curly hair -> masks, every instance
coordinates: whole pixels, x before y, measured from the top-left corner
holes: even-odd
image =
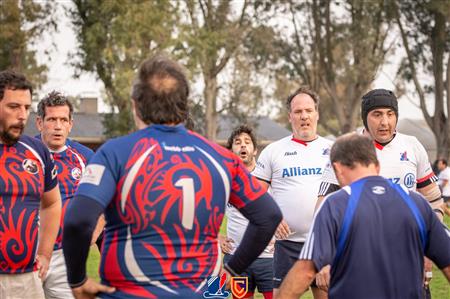
[[[4,96],[4,93],[5,89],[18,90],[29,90],[31,95],[33,91],[31,83],[28,81],[24,75],[11,70],[0,71],[0,100],[2,100]]]
[[[245,133],[249,135],[252,141],[253,145],[256,150],[257,146],[257,141],[256,137],[253,132],[252,128],[251,128],[247,125],[241,125],[239,126],[233,130],[227,141],[226,148],[230,150],[231,150],[233,143],[235,138],[243,133]]]
[[[45,113],[46,107],[65,106],[67,105],[69,108],[69,115],[70,119],[73,119],[73,113],[74,109],[72,104],[68,98],[59,92],[55,91],[53,91],[48,94],[38,103],[37,112],[38,116],[42,119],[46,118],[45,117]]]

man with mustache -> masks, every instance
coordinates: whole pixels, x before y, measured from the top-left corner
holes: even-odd
[[[265,299],[271,299],[273,296],[273,251],[274,247],[272,241],[260,255],[240,276],[248,277],[248,293],[242,298],[253,298],[256,287],[261,294],[262,293]],[[228,139],[226,147],[238,156],[242,161],[249,172],[253,171],[256,165],[257,145],[257,140],[251,128],[246,125],[241,125],[234,130]],[[226,238],[220,240],[221,249],[224,254],[224,263],[228,262],[243,239],[243,235],[248,224],[248,220],[235,208],[231,204],[227,204],[226,214],[227,216],[227,234]]]
[[[46,276],[58,229],[61,210],[61,201],[58,186],[56,168],[48,150],[39,140],[22,134],[31,106],[32,86],[23,75],[10,71],[1,71],[0,76],[0,223],[0,298],[30,298],[43,299],[44,295],[41,282]]]
[[[275,234],[276,240],[274,254],[274,294],[276,298],[277,290],[288,271],[297,260],[307,236],[312,221],[320,183],[323,171],[329,158],[329,150],[331,146],[331,141],[317,135],[317,125],[319,117],[319,96],[308,88],[301,87],[288,97],[286,104],[293,134],[269,145],[262,151],[253,174],[267,189],[270,185],[273,197],[279,206],[283,214],[283,219]],[[327,294],[313,285],[312,290],[315,298],[323,298]]]

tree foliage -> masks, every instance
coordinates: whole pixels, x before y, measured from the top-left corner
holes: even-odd
[[[39,87],[47,80],[46,73],[48,68],[47,65],[38,63],[36,59],[36,51],[32,50],[32,46],[38,41],[44,31],[50,31],[56,29],[55,16],[52,14],[53,6],[52,2],[43,2],[11,0],[0,1],[0,22],[1,26],[0,35],[0,70],[13,69],[24,74],[33,83],[35,87]]]
[[[405,50],[407,54],[400,71],[404,79],[413,82],[420,101],[420,106],[426,121],[436,137],[438,157],[448,158],[450,142],[450,58],[450,2],[433,0],[413,0],[409,1],[396,1],[395,11],[397,24],[399,28]],[[434,96],[434,113],[430,114],[426,102],[427,95]],[[432,77],[431,84],[423,83],[419,75],[427,75]]]
[[[205,122],[205,136],[214,141],[217,131],[218,101],[220,88],[219,76],[229,64],[234,62],[231,72],[239,76],[239,72],[244,71],[238,55],[244,55],[243,46],[254,30],[259,27],[258,18],[258,11],[266,9],[270,5],[264,2],[254,3],[247,1],[239,1],[187,0],[181,14],[188,16],[182,30],[177,50],[180,56],[186,58],[188,67],[195,74],[200,74],[204,85],[203,94]],[[224,107],[230,108],[231,99],[227,97],[224,101]],[[242,89],[242,86],[238,87],[232,83],[228,87]],[[242,78],[245,82],[249,78]]]
[[[321,114],[321,125],[328,131],[336,135],[354,130],[358,123],[360,97],[369,89],[385,59],[391,45],[385,45],[390,26],[390,18],[386,4],[384,0],[362,1],[349,0],[345,1],[317,0],[308,1],[288,1],[281,14],[289,16],[289,27],[293,30],[280,30],[280,38],[278,42],[280,56],[284,60],[277,80],[282,90],[278,94],[288,94],[284,80],[290,80],[300,85],[307,85],[320,94],[322,101],[320,110]],[[290,34],[282,34],[290,31]]]
[[[124,0],[112,1],[90,0],[72,0],[76,7],[70,11],[79,44],[78,50],[74,55],[76,61],[75,65],[79,72],[86,71],[95,72],[104,85],[107,96],[106,101],[115,113],[108,114],[104,119],[105,133],[108,137],[121,135],[127,133],[134,127],[130,110],[130,89],[136,70],[144,59],[169,47],[172,43],[174,33],[176,29],[175,24],[178,18],[177,11],[177,2],[166,0],[138,1]]]

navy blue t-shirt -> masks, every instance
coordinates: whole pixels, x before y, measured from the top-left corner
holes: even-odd
[[[422,298],[423,256],[427,256],[441,269],[450,265],[450,234],[434,213],[427,202],[421,195],[398,186],[379,176],[370,176],[357,181],[326,198],[315,218],[307,241],[298,259],[313,260],[317,271],[326,265],[331,264],[331,276],[329,298]]]

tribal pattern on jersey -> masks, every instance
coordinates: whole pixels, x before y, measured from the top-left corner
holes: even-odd
[[[169,135],[164,126],[153,126],[126,137],[120,144],[130,144],[129,148],[121,151],[112,146],[102,148],[93,158],[85,173],[89,176],[104,165],[109,165],[111,169],[105,169],[102,177],[110,176],[116,180],[113,198],[102,205],[108,204],[105,215],[107,221],[106,234],[100,271],[104,281],[118,289],[122,296],[158,298],[182,294],[187,296],[203,290],[208,276],[219,273],[220,264],[217,237],[228,198],[235,206],[242,207],[261,196],[264,192],[257,181],[247,172],[238,158],[225,149],[215,146],[179,126]],[[85,183],[84,176],[78,194],[96,199],[101,189],[111,182],[103,178],[96,188],[94,183]],[[119,155],[119,150],[123,154],[127,153],[126,158],[119,160],[115,154]],[[117,165],[112,165],[112,161],[122,161]]]
[[[27,139],[21,138],[19,142],[12,146],[0,145],[0,185],[0,274],[31,272],[33,268],[38,238],[38,224],[40,200],[44,192],[49,190],[56,185],[56,173],[52,174],[54,167],[47,150],[47,158],[43,155],[44,147],[41,143],[41,148],[36,148],[36,144],[28,143]],[[48,180],[53,176],[53,180]]]
[[[62,152],[54,152],[52,153],[56,166],[58,174],[58,180],[62,203],[62,209],[61,213],[60,226],[56,240],[54,250],[62,249],[63,225],[65,213],[68,205],[75,193],[79,182],[87,164],[88,157],[84,156],[74,148],[68,145]]]

